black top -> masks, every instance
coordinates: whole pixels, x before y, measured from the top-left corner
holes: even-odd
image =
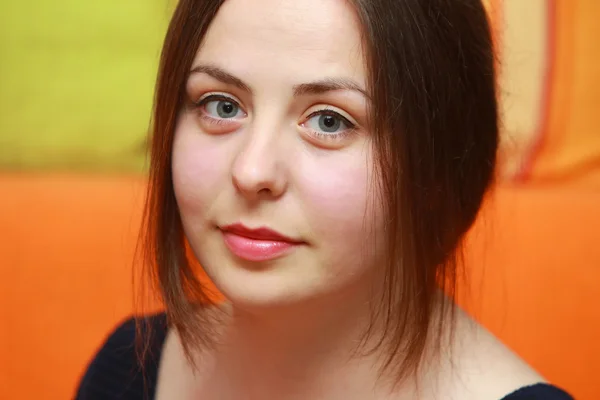
[[[90,363],[79,385],[76,396],[76,400],[103,400],[110,399],[133,400],[146,400],[154,398],[157,380],[158,368],[163,345],[167,331],[166,315],[162,313],[148,317],[149,324],[152,328],[150,332],[150,346],[148,355],[144,360],[143,367],[139,364],[135,346],[136,332],[136,321],[132,318],[126,321],[116,328],[108,338]],[[535,385],[524,387],[506,396],[502,400],[574,400],[571,396],[562,390],[554,386],[540,383]],[[148,335],[147,331],[142,330],[142,335]]]

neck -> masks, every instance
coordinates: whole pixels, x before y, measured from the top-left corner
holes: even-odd
[[[215,361],[215,382],[221,382],[231,393],[231,398],[284,398],[288,399],[325,398],[373,398],[374,388],[377,382],[378,360],[377,354],[366,356],[357,352],[365,331],[369,327],[372,306],[369,302],[369,296],[361,296],[355,292],[342,293],[297,304],[257,309],[230,306],[230,320],[223,334]]]

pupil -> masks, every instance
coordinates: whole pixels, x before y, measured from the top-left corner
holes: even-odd
[[[224,117],[228,117],[235,113],[236,109],[234,103],[224,101],[219,104],[218,108],[218,112],[219,116]]]
[[[334,117],[328,115],[324,117],[324,121],[323,122],[326,127],[330,128],[334,126],[336,121]]]
[[[330,115],[321,115],[318,122],[319,126],[319,128],[326,132],[331,133],[335,132],[336,131],[340,128],[341,122],[339,119],[334,116]]]

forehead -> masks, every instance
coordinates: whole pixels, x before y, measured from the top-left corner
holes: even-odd
[[[226,0],[209,28],[195,61],[215,62],[238,73],[260,74],[260,69],[272,76],[276,73],[293,74],[298,79],[312,79],[330,75],[350,77],[364,83],[364,60],[361,41],[361,33],[354,9],[347,1],[341,0]]]

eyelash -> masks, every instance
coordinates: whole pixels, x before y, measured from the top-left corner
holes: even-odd
[[[355,133],[358,127],[348,119],[339,113],[329,108],[322,108],[324,109],[317,110],[313,112],[307,117],[305,118],[305,122],[301,125],[312,132],[311,134],[321,139],[328,140],[339,140],[347,137]],[[319,115],[328,115],[336,118],[342,121],[347,127],[347,129],[339,133],[331,134],[319,132],[305,126],[303,125],[312,118]]]
[[[211,101],[225,101],[230,102],[241,108],[236,100],[230,97],[224,95],[218,94],[213,94],[202,98],[199,100],[193,103],[194,108],[199,111],[199,117],[203,120],[213,125],[226,125],[232,122],[227,119],[221,119],[212,117],[206,114],[201,108]]]
[[[327,107],[322,109],[314,111],[306,117],[301,125],[305,129],[310,130],[312,135],[322,140],[339,140],[347,137],[353,134],[357,131],[357,126],[344,116],[332,109]],[[336,118],[342,121],[348,128],[342,132],[335,134],[331,134],[319,132],[305,126],[304,124],[312,118],[319,115],[328,115]],[[231,122],[227,119],[222,119],[214,118],[205,114],[201,108],[209,102],[212,101],[227,101],[235,104],[236,106],[241,108],[237,100],[227,96],[218,94],[213,94],[202,98],[199,100],[193,103],[194,108],[200,111],[199,116],[200,118],[209,123],[215,125],[226,125]]]

